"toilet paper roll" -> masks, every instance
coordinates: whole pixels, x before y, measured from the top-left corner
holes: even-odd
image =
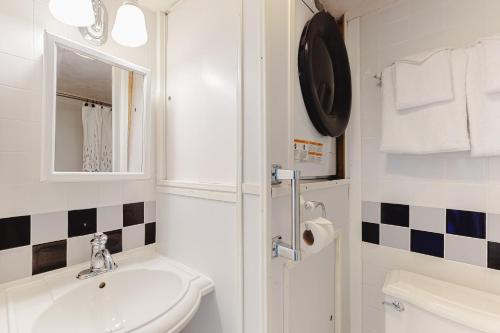
[[[335,236],[334,227],[332,222],[324,218],[317,218],[313,220],[307,221],[301,223],[301,251],[307,254],[312,254],[316,253],[320,251],[333,242]]]

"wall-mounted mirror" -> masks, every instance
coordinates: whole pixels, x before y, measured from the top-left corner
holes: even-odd
[[[95,50],[46,33],[44,54],[45,84],[44,94],[45,102],[45,112],[43,128],[42,175],[43,180],[64,181],[127,179],[143,179],[149,177],[149,136],[150,132],[148,98],[149,70]]]

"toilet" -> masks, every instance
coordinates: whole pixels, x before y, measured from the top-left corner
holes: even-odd
[[[490,294],[406,271],[396,270],[388,274],[383,288],[385,312],[385,333],[431,333],[435,332],[444,333],[500,333],[500,296]]]

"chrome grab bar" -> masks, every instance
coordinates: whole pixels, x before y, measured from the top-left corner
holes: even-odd
[[[272,239],[272,256],[276,257],[280,256],[291,260],[297,262],[301,260],[300,239],[300,171],[296,170],[287,170],[281,169],[281,166],[277,165],[273,165],[272,174],[272,184],[279,184],[283,180],[291,180],[291,201],[292,213],[291,220],[292,218],[291,235],[291,246],[282,242],[282,236],[277,236]]]

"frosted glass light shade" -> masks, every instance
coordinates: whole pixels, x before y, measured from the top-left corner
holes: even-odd
[[[92,26],[95,22],[95,16],[93,8],[92,0],[50,0],[49,9],[52,15],[58,20],[68,25],[81,27]]]
[[[137,47],[145,44],[148,39],[146,24],[144,14],[140,8],[133,2],[127,1],[118,9],[115,22],[112,31],[112,38],[119,44],[130,47]]]

